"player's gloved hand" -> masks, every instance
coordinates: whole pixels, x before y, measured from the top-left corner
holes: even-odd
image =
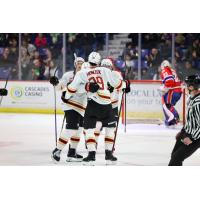
[[[61,100],[65,103],[68,103],[68,99],[65,98],[66,91],[62,92]]]
[[[125,93],[129,93],[131,90],[130,85],[130,81],[129,80],[125,80],[126,86],[125,90],[124,88]]]
[[[85,88],[87,92],[91,92],[94,93],[98,91],[99,87],[100,86],[96,83],[89,82],[87,83],[86,84]]]
[[[108,82],[108,89],[111,94],[114,90],[114,87],[112,87]]]
[[[8,92],[8,90],[4,88],[1,88],[0,91],[0,96],[7,96]]]
[[[52,76],[52,78],[51,76],[49,82],[54,86],[58,85],[59,81],[57,77],[56,76]]]

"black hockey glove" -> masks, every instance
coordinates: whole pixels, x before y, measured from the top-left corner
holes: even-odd
[[[65,97],[66,91],[65,91],[63,92],[62,93],[61,99],[64,103],[68,103],[68,99],[65,99]]]
[[[7,96],[8,92],[8,90],[4,88],[3,88],[1,89],[0,90],[0,96]]]
[[[108,82],[108,89],[111,94],[114,90],[114,87],[112,87]]]
[[[91,92],[94,93],[98,91],[99,87],[100,86],[96,83],[93,83],[90,82],[86,83],[86,84],[85,88],[87,92]]]
[[[129,80],[125,80],[126,86],[125,90],[124,88],[125,93],[129,93],[131,90],[130,85],[130,81]]]
[[[51,76],[49,82],[54,86],[58,85],[59,81],[57,77],[56,76],[52,76],[52,78]]]

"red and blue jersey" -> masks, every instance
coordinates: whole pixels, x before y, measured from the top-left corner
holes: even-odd
[[[181,86],[181,82],[178,77],[175,70],[170,68],[171,67],[165,67],[163,70],[162,68],[161,75],[162,82],[166,88],[170,88],[169,89],[174,91],[175,92],[182,92]]]

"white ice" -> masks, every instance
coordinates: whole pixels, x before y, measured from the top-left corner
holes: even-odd
[[[30,166],[39,165],[55,165],[51,160],[51,153],[55,146],[54,115],[30,114],[16,114],[0,113],[0,165],[32,165]],[[168,164],[173,146],[175,142],[175,134],[180,130],[176,129],[166,129],[163,125],[141,124],[127,124],[127,133],[124,133],[124,129],[122,125],[120,125],[119,132],[117,137],[115,154],[118,158],[117,165],[144,166],[165,166]],[[98,148],[96,165],[105,165],[104,154],[104,134],[100,138],[100,142]],[[186,160],[185,160],[184,165],[200,165],[200,152],[199,150]],[[83,165],[80,163],[66,163],[65,161],[68,147],[67,145],[62,153],[61,162],[57,165]],[[88,155],[85,147],[83,137],[82,137],[77,151],[84,156]],[[63,118],[62,114],[57,116],[58,124],[58,134],[59,134]]]

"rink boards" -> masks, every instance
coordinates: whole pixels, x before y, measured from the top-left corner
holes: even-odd
[[[9,81],[7,87],[9,92],[8,96],[3,98],[2,104],[0,108],[0,112],[9,112],[32,113],[54,113],[54,88],[49,82],[45,81]],[[159,81],[131,81],[131,92],[127,96],[127,118],[146,119],[162,119],[163,115],[161,103],[161,94],[158,90],[161,84]],[[62,113],[61,104],[62,103],[60,97],[62,92],[56,91],[57,99],[56,97],[57,108],[57,112],[61,114]],[[177,109],[182,116],[183,109],[183,100],[181,99],[176,106]],[[4,87],[5,82],[0,81],[0,87]]]

